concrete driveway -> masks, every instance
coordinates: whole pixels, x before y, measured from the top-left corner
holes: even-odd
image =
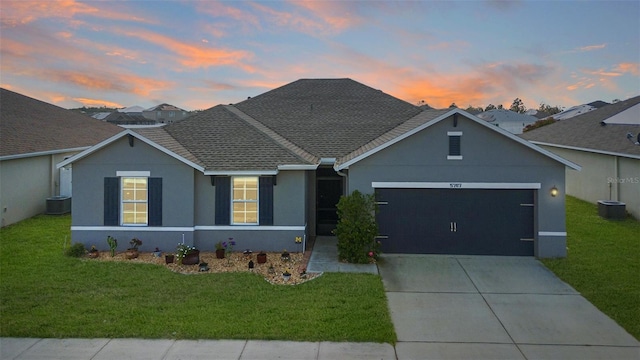
[[[396,349],[398,359],[640,359],[640,343],[612,320],[601,312],[572,288],[560,280],[537,260],[529,257],[462,256],[432,255],[384,255],[379,268],[387,294],[391,314],[398,338]]]

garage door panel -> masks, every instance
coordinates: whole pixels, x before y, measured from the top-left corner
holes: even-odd
[[[383,240],[382,251],[390,253],[474,254],[483,255],[533,255],[533,242],[528,240],[533,238],[533,190],[419,189],[376,189],[377,200],[386,204],[379,206],[378,221],[380,233],[389,237]]]

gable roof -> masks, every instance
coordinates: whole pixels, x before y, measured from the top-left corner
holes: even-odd
[[[543,155],[561,163],[570,168],[577,170],[581,170],[580,166],[553,153],[522,139],[508,131],[489,123],[458,108],[438,110],[428,110],[423,112],[406,122],[353,152],[339,159],[336,164],[336,169],[341,170],[347,168],[351,165],[388,147],[439,122],[452,116],[461,115],[477,123]]]
[[[580,168],[576,165],[459,109],[422,109],[349,79],[322,79],[318,80],[300,80],[235,105],[219,105],[191,116],[184,120],[160,128],[146,129],[130,129],[116,138],[127,134],[140,138],[147,143],[209,175],[240,174],[274,174],[283,169],[315,169],[321,164],[330,164],[340,170],[452,115],[460,114],[484,126],[574,169]],[[63,166],[109,144],[113,138],[57,166]]]
[[[164,104],[157,105],[153,107],[146,109],[140,111],[142,111],[146,112],[159,111],[184,111],[184,110],[170,104],[162,103]]]
[[[19,94],[0,87],[0,135],[2,139],[0,143],[0,158],[5,159],[83,150],[123,130],[115,125],[100,121],[85,115],[81,114]]]
[[[634,144],[627,139],[627,134],[631,133],[635,139],[640,131],[640,124],[617,124],[607,123],[607,120],[626,111],[632,112],[630,118],[640,119],[640,107],[636,106],[640,101],[640,95],[636,97],[605,106],[581,115],[554,123],[522,134],[521,137],[537,144],[594,152],[624,156],[636,158],[640,158],[640,146]]]

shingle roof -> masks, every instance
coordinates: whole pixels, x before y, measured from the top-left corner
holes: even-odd
[[[186,148],[161,127],[152,127],[146,128],[136,128],[130,129],[133,131],[174,153],[192,162],[204,167],[204,164]]]
[[[601,122],[615,115],[640,103],[640,95],[627,100],[608,105],[581,115],[554,123],[522,134],[521,137],[532,142],[587,149],[597,151],[632,155],[636,156],[640,155],[640,146],[635,145],[626,138],[626,133],[632,133],[635,138],[640,131],[640,125],[631,125],[609,124],[602,126]],[[636,117],[640,119],[640,112]]]
[[[182,121],[164,127],[167,133],[180,143],[204,165],[206,171],[276,170],[278,166],[283,164],[312,165],[312,162],[299,156],[239,117],[223,105],[219,105],[194,115]]]
[[[19,155],[90,147],[122,131],[118,126],[97,120],[90,117],[1,88],[0,93],[0,156]]]
[[[301,79],[244,101],[235,105],[236,108],[255,119],[309,153],[322,158],[335,158],[346,155],[416,115],[422,110],[418,107],[350,79]]]
[[[185,111],[173,105],[164,103],[144,110],[142,111]]]

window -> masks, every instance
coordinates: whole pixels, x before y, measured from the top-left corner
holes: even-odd
[[[122,193],[121,197],[122,201],[122,225],[147,225],[148,221],[148,181],[146,177],[122,177]]]
[[[462,132],[458,131],[451,131],[447,133],[449,140],[449,153],[447,157],[448,160],[462,160],[463,158],[461,154],[461,140]]]
[[[258,224],[258,177],[233,177],[232,198],[232,224]]]

